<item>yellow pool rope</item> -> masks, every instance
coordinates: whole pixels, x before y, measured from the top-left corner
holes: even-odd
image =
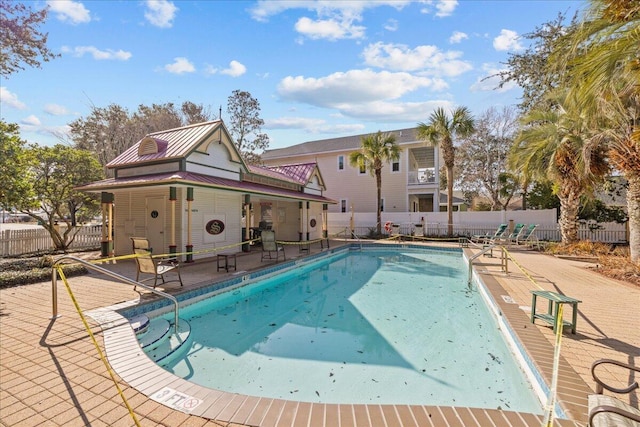
[[[536,281],[526,270],[522,265],[518,263],[509,251],[503,246],[500,247],[505,254],[520,270],[535,286],[541,290],[545,289],[539,285]]]
[[[543,421],[543,427],[553,427],[555,413],[554,411],[558,377],[560,353],[563,324],[563,304],[559,304],[555,327],[556,334],[555,335],[554,361],[552,375],[552,382],[545,410],[545,417]]]
[[[88,333],[92,340],[97,351],[117,389],[133,420],[138,427],[140,427],[140,424],[136,416],[123,393],[108,362],[107,361],[87,321],[68,283],[66,276],[65,276],[61,265],[57,265],[56,268],[57,272],[64,283],[70,297]]]
[[[554,327],[555,333],[554,358],[552,374],[552,382],[547,401],[542,427],[552,427],[554,422],[555,413],[554,409],[557,391],[557,386],[561,345],[563,326],[563,304],[558,304],[558,310]],[[500,247],[505,254],[535,286],[542,290],[544,290],[526,270],[525,268],[516,261],[511,253],[503,246]]]
[[[279,244],[286,245],[297,245],[301,246],[304,245],[308,245],[326,240],[328,240],[328,238],[320,238],[318,239],[311,240],[305,241],[281,241],[279,240],[275,241]]]

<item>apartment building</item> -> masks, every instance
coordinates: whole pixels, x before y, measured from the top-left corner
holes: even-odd
[[[329,212],[376,212],[376,179],[369,172],[350,165],[349,154],[361,148],[361,140],[370,133],[358,135],[306,142],[285,148],[268,150],[263,153],[262,160],[266,166],[315,162],[322,172],[326,187],[325,196],[337,201],[336,205],[329,205]],[[402,149],[399,160],[384,165],[382,172],[382,207],[384,212],[437,212],[441,210],[441,195],[438,170],[443,163],[437,146],[418,140],[416,135],[417,127],[383,132],[395,136],[395,141]],[[443,191],[444,207],[446,212],[446,191]]]

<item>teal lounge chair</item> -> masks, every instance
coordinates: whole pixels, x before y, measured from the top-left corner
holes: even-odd
[[[493,242],[497,239],[502,237],[507,230],[508,224],[502,223],[498,228],[492,236],[488,233],[484,235],[475,235],[471,237],[471,241],[478,243],[488,244],[486,243]]]
[[[538,244],[538,240],[534,232],[538,225],[539,224],[529,224],[529,226],[523,228],[521,233],[516,238],[515,243],[519,245],[520,244],[527,244],[536,245]]]
[[[503,238],[499,238],[496,240],[502,240],[509,244],[514,243],[512,244],[517,244],[517,240],[519,236],[525,229],[525,224],[523,223],[516,223],[512,232],[507,236]]]

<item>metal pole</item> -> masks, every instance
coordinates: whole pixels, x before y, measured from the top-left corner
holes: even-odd
[[[57,288],[57,272],[55,268],[52,268],[52,315],[51,319],[54,319],[60,317],[58,314]]]

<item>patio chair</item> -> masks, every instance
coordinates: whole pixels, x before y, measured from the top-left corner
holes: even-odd
[[[266,259],[271,260],[275,259],[277,263],[277,261],[281,252],[284,260],[286,260],[285,250],[283,245],[277,242],[275,238],[275,232],[271,230],[263,230],[261,234],[262,244],[262,254],[261,261],[264,261]]]
[[[588,395],[589,411],[589,427],[596,427],[614,426],[619,427],[640,427],[640,410],[612,396],[602,394],[604,389],[617,394],[625,394],[630,393],[634,390],[639,388],[637,380],[622,389],[615,388],[606,384],[596,376],[595,370],[598,365],[610,364],[629,369],[629,377],[633,378],[633,371],[640,372],[640,367],[609,359],[601,359],[593,363],[591,368],[592,376],[596,384],[596,394]]]
[[[539,224],[530,224],[522,230],[521,234],[516,237],[516,244],[527,244],[536,245],[538,244],[538,240],[534,232],[538,225]]]
[[[523,223],[516,223],[513,230],[508,236],[497,238],[497,240],[502,240],[506,242],[508,244],[512,244],[510,243],[516,244],[517,242],[518,237],[525,229],[525,224]],[[506,235],[506,230],[505,233]]]
[[[502,237],[507,230],[508,224],[504,223],[500,224],[498,228],[492,236],[488,232],[484,235],[476,235],[472,236],[470,240],[473,242],[478,243],[486,244],[492,242],[501,237]]]
[[[183,287],[183,284],[180,273],[180,266],[178,261],[173,258],[168,258],[160,259],[152,257],[151,250],[148,239],[139,237],[131,237],[132,242],[133,252],[136,256],[135,258],[137,266],[136,282],[142,282],[153,279],[154,281],[153,287],[157,287],[157,280],[160,276],[162,283],[166,283],[164,276],[167,272],[174,271],[178,274],[178,280]],[[153,277],[139,281],[140,273],[153,275]],[[137,288],[134,285],[134,290]]]

